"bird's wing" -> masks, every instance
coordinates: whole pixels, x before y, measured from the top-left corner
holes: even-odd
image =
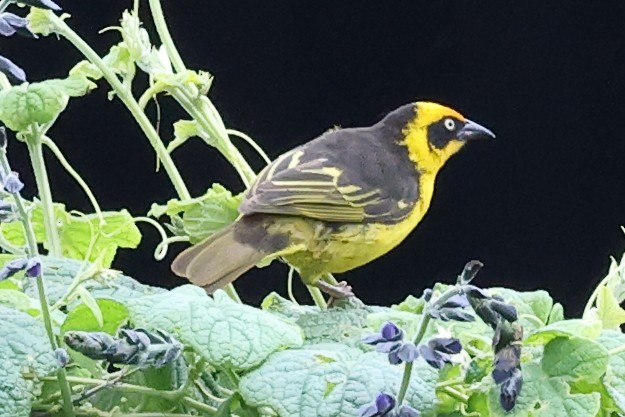
[[[404,219],[411,211],[418,198],[418,174],[413,162],[409,160],[404,148],[392,141],[380,141],[372,129],[347,129],[331,132],[314,141],[283,154],[264,169],[248,192],[240,208],[242,214],[262,213],[296,215],[331,222],[342,222],[355,223],[366,222],[395,223]]]

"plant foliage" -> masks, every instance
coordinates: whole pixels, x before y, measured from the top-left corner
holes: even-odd
[[[620,330],[625,321],[625,260],[613,261],[609,272],[590,297],[582,317],[566,319],[561,305],[542,290],[522,292],[504,288],[479,288],[472,282],[482,264],[470,261],[454,283],[437,284],[422,295],[408,295],[404,301],[391,307],[367,305],[355,297],[335,302],[331,308],[312,293],[317,305],[301,305],[293,298],[270,293],[259,308],[242,304],[232,286],[209,296],[201,289],[188,285],[169,290],[147,286],[111,268],[118,250],[137,248],[141,240],[139,221],[155,225],[164,240],[155,250],[155,259],[162,259],[169,243],[184,240],[197,242],[236,220],[240,196],[215,182],[205,194],[192,199],[170,153],[196,137],[222,154],[239,174],[244,185],[250,185],[255,173],[231,141],[232,135],[244,139],[263,156],[261,148],[245,134],[227,128],[208,95],[212,80],[209,72],[187,70],[173,44],[158,0],[147,1],[158,33],[148,33],[138,18],[138,2],[120,18],[119,41],[101,58],[71,28],[59,5],[49,0],[21,1],[26,9],[0,2],[0,35],[59,36],[85,56],[63,78],[26,82],[26,72],[8,58],[0,57],[0,122],[13,133],[0,132],[0,360],[0,415],[16,417],[45,416],[147,417],[152,416],[327,417],[499,416],[612,417],[625,415],[625,334]],[[108,85],[110,98],[121,101],[141,128],[177,193],[165,204],[154,203],[145,217],[124,210],[103,212],[88,185],[65,158],[49,131],[71,101]],[[85,192],[93,207],[93,213],[79,213],[52,199],[42,151],[50,151]],[[174,99],[188,115],[174,123],[174,139],[165,145],[144,110],[155,99]],[[6,150],[22,142],[28,147],[36,180],[37,198],[29,202],[20,195],[23,185],[10,166]],[[149,75],[149,84],[141,86],[135,77],[139,71]],[[165,228],[157,221],[168,218]]]

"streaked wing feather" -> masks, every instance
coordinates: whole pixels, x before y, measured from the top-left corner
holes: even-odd
[[[240,211],[244,214],[260,213],[297,215],[332,222],[375,222],[392,223],[400,221],[409,214],[418,197],[417,174],[413,164],[402,149],[392,141],[380,142],[372,129],[346,129],[332,132],[280,156],[261,172],[240,206]],[[386,173],[392,176],[396,175],[403,180],[390,182]],[[385,150],[384,143],[390,143],[391,148]],[[415,176],[413,181],[407,180],[410,175]]]

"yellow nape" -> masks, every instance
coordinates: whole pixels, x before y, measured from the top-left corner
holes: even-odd
[[[436,174],[449,158],[460,150],[465,142],[458,140],[451,140],[444,148],[440,149],[432,146],[428,140],[428,127],[434,123],[447,117],[451,117],[462,121],[466,120],[464,116],[452,109],[436,103],[428,102],[418,102],[415,104],[417,117],[410,122],[403,131],[404,139],[398,143],[407,147],[410,159],[417,164],[420,172],[424,172]]]

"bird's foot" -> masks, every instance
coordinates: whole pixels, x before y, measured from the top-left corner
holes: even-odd
[[[346,299],[354,296],[352,288],[346,281],[342,281],[336,284],[331,284],[323,280],[319,280],[315,285],[324,293],[330,296],[328,303],[328,307],[332,307],[336,301]]]

